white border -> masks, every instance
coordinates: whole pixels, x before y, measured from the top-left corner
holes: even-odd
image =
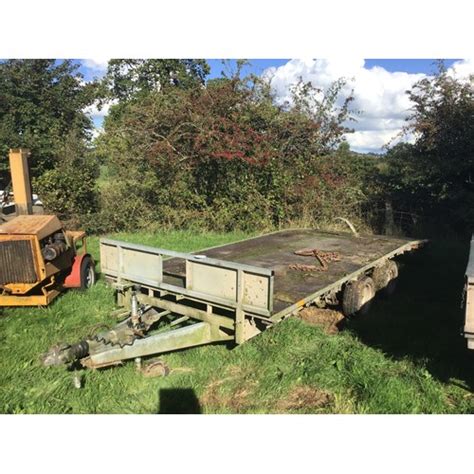
[[[378,474],[428,472],[468,472],[462,468],[470,465],[472,418],[467,416],[354,416],[332,415],[294,416],[277,415],[179,416],[123,416],[103,415],[73,416],[1,416],[2,471],[9,473],[38,472],[80,474],[85,472],[102,473],[129,473],[144,474],[149,472],[182,473],[253,473],[358,472]]]
[[[237,2],[209,0],[175,0],[171,2],[144,0],[82,0],[74,3],[61,0],[16,0],[1,4],[0,57],[7,58],[31,57],[80,58],[111,57],[172,57],[245,58],[338,57],[355,56],[369,58],[467,58],[472,55],[472,17],[469,13],[468,2],[457,0],[446,2],[399,0],[395,2],[367,0],[327,2],[311,2],[307,0],[241,0]]]

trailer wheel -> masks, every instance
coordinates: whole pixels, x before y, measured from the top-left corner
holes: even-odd
[[[375,295],[375,284],[371,277],[364,277],[361,279],[347,283],[344,289],[342,305],[344,315],[349,316],[357,314],[364,314],[368,312],[371,302]]]
[[[82,260],[81,264],[80,281],[80,288],[83,290],[87,289],[91,287],[95,284],[96,278],[94,264],[93,260],[90,256],[86,255]]]
[[[391,296],[394,292],[396,287],[396,283],[398,275],[398,268],[396,263],[392,260],[388,260],[384,265],[375,268],[372,274],[372,278],[374,282],[376,291],[383,290],[384,296]]]

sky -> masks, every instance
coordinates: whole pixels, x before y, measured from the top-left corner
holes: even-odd
[[[346,123],[355,132],[346,134],[346,138],[352,150],[359,152],[383,153],[386,144],[394,144],[400,141],[412,141],[413,137],[400,135],[412,105],[406,93],[415,83],[423,78],[433,74],[436,68],[434,59],[362,59],[352,58],[318,59],[251,59],[249,66],[244,67],[242,74],[252,73],[268,79],[278,103],[291,102],[289,88],[301,78],[305,81],[310,81],[315,86],[325,90],[336,80],[342,77],[347,81],[342,94],[353,94],[355,99],[352,104],[356,120]],[[102,76],[106,72],[107,60],[88,59],[79,61],[81,65],[80,69],[86,81]],[[450,74],[463,78],[474,73],[474,60],[448,59],[444,62]],[[220,59],[207,59],[211,71],[208,79],[220,77],[225,67]],[[107,106],[100,111],[92,107],[87,110],[92,117],[98,132],[108,111]],[[230,66],[235,65],[235,61],[231,61]]]

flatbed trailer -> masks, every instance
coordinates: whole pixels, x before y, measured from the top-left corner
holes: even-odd
[[[342,303],[346,313],[355,313],[369,304],[376,291],[388,286],[398,275],[396,265],[391,261],[394,257],[421,247],[425,241],[375,235],[361,236],[348,233],[324,232],[312,229],[292,229],[272,233],[191,253],[184,253],[108,239],[100,239],[101,273],[117,291],[117,298],[124,320],[114,328],[71,346],[55,346],[44,357],[45,365],[52,365],[79,360],[84,367],[97,368],[118,364],[127,359],[139,360],[143,357],[214,342],[229,341],[240,344],[313,303],[322,308]]]

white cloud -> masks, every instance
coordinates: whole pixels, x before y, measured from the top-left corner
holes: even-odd
[[[109,114],[110,107],[118,102],[118,101],[114,99],[109,101],[102,106],[100,110],[99,110],[97,102],[89,106],[84,109],[84,112],[93,118],[98,117],[104,117]]]
[[[346,138],[353,149],[362,152],[380,152],[382,147],[390,141],[398,142],[401,138],[397,138],[405,124],[405,119],[409,114],[411,103],[406,92],[413,84],[426,76],[425,74],[417,74],[402,72],[390,72],[381,67],[366,68],[364,59],[344,58],[332,60],[292,60],[282,66],[269,68],[262,74],[269,80],[279,102],[290,101],[290,85],[297,83],[300,77],[305,81],[310,81],[314,86],[326,89],[336,80],[343,77],[348,81],[343,90],[343,94],[349,94],[353,88],[355,99],[351,106],[362,113],[357,118],[357,122],[349,122],[348,126],[354,129],[355,133],[347,134]],[[459,77],[464,77],[474,71],[474,61],[458,61],[449,70],[449,74],[455,74]],[[410,137],[405,140],[410,141]]]
[[[347,140],[353,150],[363,152],[378,152],[382,151],[382,148],[388,144],[394,145],[402,141],[412,143],[414,142],[414,137],[411,135],[408,136],[400,134],[401,128],[396,130],[385,130],[381,129],[375,130],[361,130],[347,136]]]
[[[107,69],[109,59],[83,59],[81,61],[84,67],[90,69],[94,72],[103,73],[105,73]]]
[[[102,133],[103,133],[103,121],[110,111],[110,107],[118,102],[117,100],[110,100],[102,106],[99,111],[97,102],[83,109],[84,112],[92,119],[94,126],[92,131],[92,135],[94,139]]]
[[[94,140],[98,138],[98,137],[104,133],[104,131],[103,127],[97,127],[92,130],[91,139]]]
[[[470,75],[474,74],[474,60],[471,59],[467,60],[456,61],[448,70],[449,75],[458,79],[463,79],[468,80]]]

